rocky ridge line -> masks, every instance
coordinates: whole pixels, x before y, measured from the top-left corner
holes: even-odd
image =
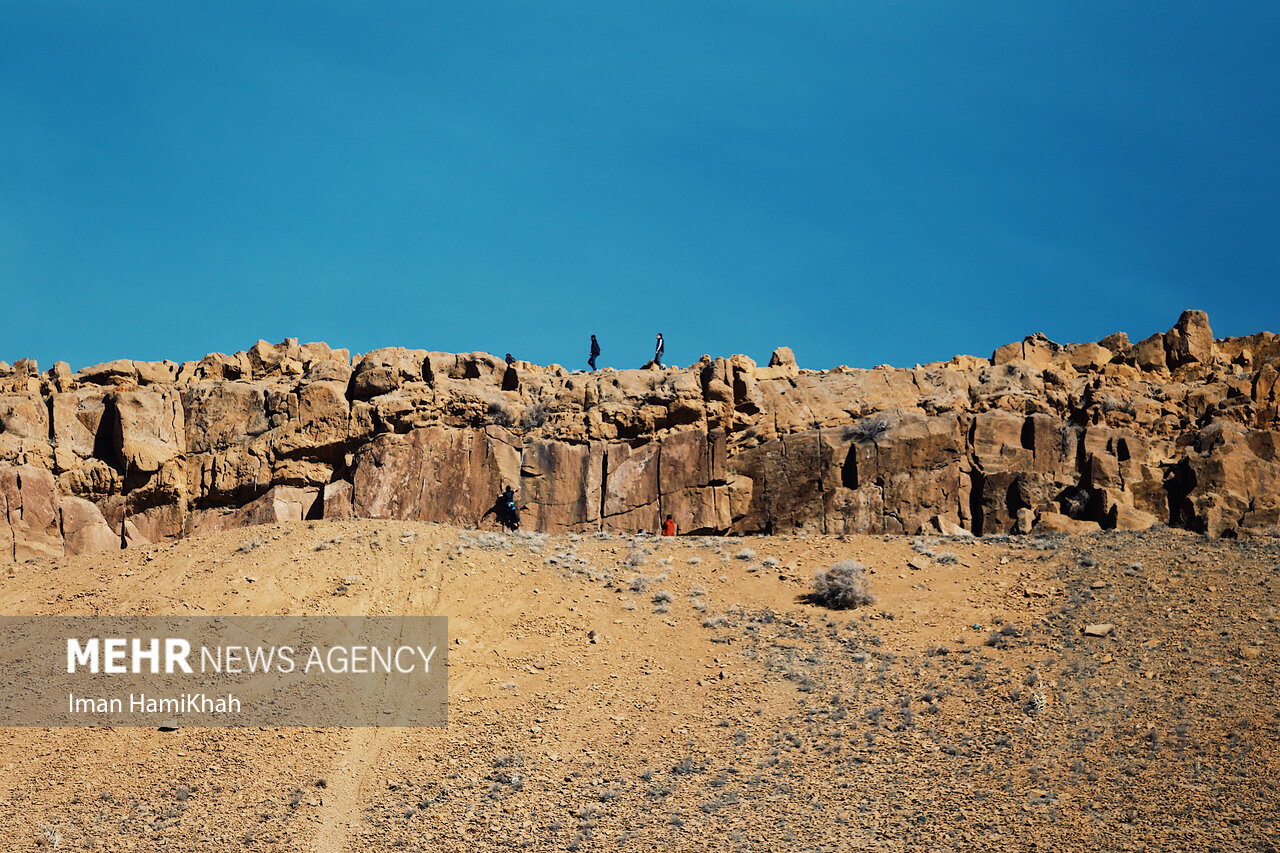
[[[1279,337],[1268,332],[1215,341],[1204,311],[1185,311],[1172,329],[1134,344],[1121,332],[1094,343],[1059,345],[1038,334],[998,348],[990,359],[967,356],[912,368],[804,370],[784,346],[762,367],[744,355],[703,359],[685,368],[576,372],[493,357],[386,347],[355,358],[321,343],[259,343],[236,355],[212,354],[194,363],[115,361],[73,372],[62,361],[43,374],[30,359],[0,366],[0,555],[14,561],[108,550],[259,523],[308,518],[365,517],[477,524],[503,482],[516,484],[525,525],[545,532],[654,529],[671,512],[683,532],[748,534],[807,530],[828,533],[1015,533],[1149,527],[1161,523],[1218,536],[1275,533],[1280,522]]]

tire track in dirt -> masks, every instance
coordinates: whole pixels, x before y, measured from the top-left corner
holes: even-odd
[[[333,768],[328,779],[318,830],[302,849],[314,853],[336,853],[346,850],[361,824],[363,805],[369,801],[376,782],[379,760],[404,738],[406,729],[390,727],[359,727],[351,729],[341,761]],[[443,581],[443,568],[438,559],[430,560],[434,568],[423,577],[415,577],[407,567],[420,561],[419,547],[410,547],[408,556],[399,551],[394,560],[385,548],[372,549],[374,556],[367,581],[377,593],[361,602],[361,612],[365,614],[393,613],[397,615],[434,615],[440,598],[440,587]]]

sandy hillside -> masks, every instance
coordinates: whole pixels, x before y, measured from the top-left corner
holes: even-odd
[[[0,612],[12,615],[166,613],[438,613],[450,616],[450,723],[437,729],[0,729],[0,834],[9,849],[332,851],[538,849],[573,850],[1276,850],[1280,842],[1274,814],[1280,766],[1276,599],[1280,544],[1220,541],[1172,531],[986,540],[859,537],[679,538],[501,535],[428,524],[330,520],[246,529],[133,550],[0,568]],[[870,569],[876,604],[835,612],[804,600],[813,571],[852,557]],[[1116,626],[1105,638],[1081,634],[1095,622]]]

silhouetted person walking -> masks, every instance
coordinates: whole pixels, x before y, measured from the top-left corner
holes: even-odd
[[[655,353],[653,360],[656,365],[661,368],[662,366],[662,358],[664,354],[664,342],[662,333],[658,333],[656,338]]]
[[[601,351],[600,347],[594,334],[592,334],[591,339],[590,352],[588,362],[591,370],[596,370],[596,358],[600,355]]]

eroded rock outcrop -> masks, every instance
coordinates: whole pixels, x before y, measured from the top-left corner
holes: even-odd
[[[477,524],[503,484],[515,484],[526,526],[546,531],[651,530],[670,512],[685,533],[970,531],[979,534],[1175,525],[1218,536],[1276,531],[1280,519],[1280,339],[1269,333],[1215,341],[1204,312],[1186,311],[1171,330],[1134,343],[1122,332],[1093,343],[1059,345],[1040,334],[997,348],[990,359],[967,356],[912,368],[804,370],[785,346],[763,367],[744,356],[704,359],[685,368],[582,372],[502,360],[485,353],[453,354],[389,347],[351,359],[347,351],[292,340],[187,363],[116,361],[73,372],[62,362],[43,374],[29,359],[0,367],[0,556],[20,560],[110,549],[268,521],[330,517],[376,517]]]

